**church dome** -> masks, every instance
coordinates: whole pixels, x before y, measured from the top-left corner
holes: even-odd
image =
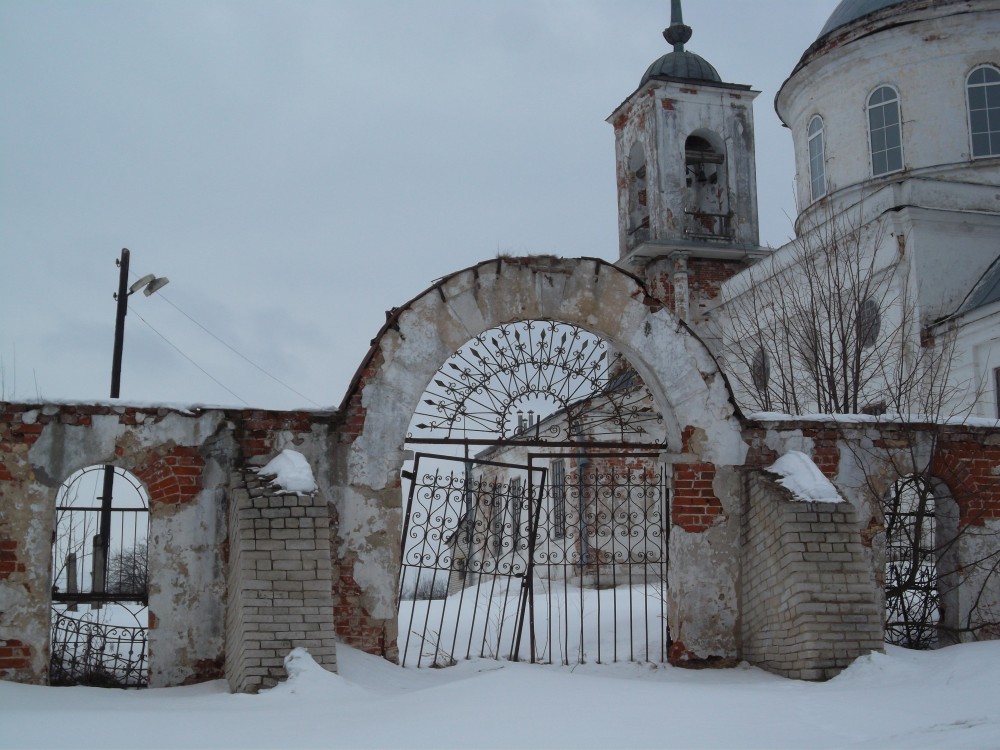
[[[842,0],[828,19],[817,38],[821,38],[839,28],[870,14],[900,3],[904,0]]]
[[[700,56],[684,49],[684,45],[692,37],[692,29],[683,23],[681,4],[680,0],[672,0],[671,9],[671,25],[663,31],[663,38],[673,47],[673,51],[662,56],[647,68],[640,82],[640,87],[652,79],[665,78],[699,80],[704,81],[721,82],[721,78],[715,68]]]
[[[694,53],[682,49],[667,54],[661,57],[649,66],[642,78],[639,85],[643,85],[651,79],[660,78],[674,78],[704,80],[720,82],[721,78],[715,68],[702,57]]]

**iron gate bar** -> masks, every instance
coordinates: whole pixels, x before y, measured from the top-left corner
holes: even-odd
[[[628,660],[636,660],[639,647],[642,659],[657,660],[650,652],[652,634],[658,631],[659,661],[665,661],[671,638],[666,624],[665,597],[669,503],[663,460],[671,455],[665,452],[609,450],[606,443],[599,449],[527,453],[526,463],[469,459],[453,455],[416,453],[412,470],[403,473],[410,482],[401,548],[400,607],[406,584],[421,587],[430,571],[430,595],[441,602],[440,612],[434,614],[438,631],[431,630],[431,603],[422,616],[423,632],[415,631],[418,603],[412,604],[401,659],[406,664],[413,636],[421,640],[417,666],[429,655],[433,664],[452,663],[460,635],[464,639],[465,658],[471,658],[475,641],[480,655],[501,658],[514,579],[521,578],[507,659],[520,659],[526,619],[529,630],[529,657],[532,662],[555,659],[556,627],[552,607],[569,605],[569,581],[579,576],[579,659],[583,659],[588,628],[584,620],[591,604],[585,604],[585,588],[595,592],[596,622],[596,659],[603,662],[607,636],[601,620],[605,606],[611,609],[612,659],[622,657],[618,640],[628,636]],[[624,463],[588,473],[585,466],[578,467],[575,493],[577,518],[564,539],[554,532],[554,508],[547,509],[546,542],[541,543],[543,505],[548,484],[548,468],[537,463],[565,458],[587,459],[587,465],[606,459],[621,459]],[[546,565],[546,646],[540,649],[535,598],[538,565]],[[525,493],[515,494],[516,476],[477,477],[467,471],[474,465],[526,472],[532,479]],[[421,459],[464,464],[461,480],[454,471],[444,477],[440,467],[420,478]],[[560,626],[560,660],[569,664],[571,611],[567,608]],[[527,523],[526,534],[514,533],[512,524],[521,512]],[[475,600],[471,621],[460,621],[469,597]],[[416,492],[425,491],[429,506],[415,508]],[[431,515],[435,525],[420,526],[419,517]],[[561,600],[553,592],[561,577],[563,590]],[[447,643],[446,623],[453,622],[455,629]],[[638,621],[643,623],[640,641],[636,642]],[[658,615],[648,599],[658,598]],[[479,607],[483,605],[485,622],[480,624]],[[628,610],[621,610],[623,595],[627,601]],[[433,652],[425,652],[433,638]],[[641,463],[656,458],[656,465]],[[619,626],[619,615],[628,619]]]
[[[530,614],[529,623],[530,662],[535,664],[537,647],[534,611],[534,577],[535,555],[542,502],[539,496],[529,531],[529,550],[525,580],[522,589],[524,593],[519,609],[515,654],[519,653],[526,610]],[[662,453],[634,451],[595,451],[579,450],[571,452],[528,452],[529,475],[535,459],[550,461],[555,458],[595,459],[626,457],[636,459],[648,458],[659,459]],[[633,659],[632,609],[630,605],[630,661]],[[551,597],[549,597],[549,611],[547,619],[551,632]],[[598,597],[598,629],[600,629],[600,597]],[[614,657],[617,662],[617,638],[614,644]],[[646,613],[648,623],[648,595],[645,599]],[[583,473],[582,467],[578,472],[578,482],[582,479]],[[581,644],[583,637],[583,618],[581,614]],[[646,650],[648,655],[648,626],[646,631]],[[598,662],[600,662],[600,638],[598,638]],[[661,648],[661,662],[665,656],[665,649]],[[617,616],[617,596],[613,601]],[[582,512],[580,518],[581,529],[584,522]],[[583,606],[581,585],[581,613]],[[585,540],[585,534],[581,533],[581,539]],[[612,576],[615,568],[612,564]],[[666,640],[669,644],[669,633]],[[598,560],[598,572],[600,567]]]
[[[148,683],[147,644],[147,628],[140,625],[128,626],[109,624],[71,617],[63,613],[53,612],[51,641],[53,652],[50,660],[49,684],[54,686],[85,685],[108,687],[134,688],[145,687]]]
[[[510,438],[493,440],[466,438],[419,438],[408,436],[406,440],[407,444],[443,445],[497,447],[536,447],[569,448],[576,449],[574,455],[595,446],[602,450],[608,450],[609,445],[620,445],[616,443],[603,442],[559,441],[548,441],[540,439],[520,439]],[[663,443],[653,442],[630,442],[619,444],[624,446],[623,450],[631,454],[632,449],[643,451],[650,451],[654,450],[665,451],[667,446]],[[475,457],[468,459],[475,462]],[[657,457],[663,453],[657,452]]]
[[[518,572],[517,553],[526,548],[518,544],[510,547],[511,564],[503,562],[505,544],[494,535],[495,525],[498,521],[501,529],[508,526],[509,499],[505,493],[501,504],[499,494],[500,482],[495,480],[492,485],[471,486],[467,470],[472,464],[528,471],[528,466],[506,462],[468,459],[452,455],[417,453],[414,457],[413,469],[402,474],[410,483],[401,542],[401,573],[397,613],[402,605],[404,588],[408,583],[408,569],[416,568],[414,603],[421,584],[423,571],[431,569],[429,594],[432,598],[437,590],[440,575],[444,573],[446,587],[434,647],[432,664],[438,664],[445,638],[444,626],[448,604],[447,590],[455,572],[455,559],[448,547],[451,539],[464,531],[468,534],[468,559],[472,561],[474,551],[482,551],[475,590],[475,603],[466,644],[466,658],[470,658],[475,635],[480,596],[483,592],[483,574],[491,576],[488,603],[497,593],[497,577],[524,578],[524,572]],[[478,523],[470,511],[479,509],[479,504],[469,507],[472,492],[483,496],[485,489],[492,489],[481,550],[473,549],[474,529],[462,529],[468,518]],[[490,649],[494,655],[499,656],[502,643],[509,587],[508,583],[499,617],[495,644],[489,639],[488,622],[483,626],[482,637],[479,641],[480,656]],[[453,472],[442,480],[441,470],[435,467],[433,476],[420,477],[420,460],[462,463],[465,470],[462,481],[458,482]],[[411,608],[400,660],[404,666],[408,655],[416,611],[416,603]],[[429,604],[425,613],[417,665],[421,665],[429,632],[431,609]],[[429,489],[427,508],[414,510],[414,499],[419,489]],[[421,530],[413,525],[422,512],[439,525]],[[468,586],[463,586],[459,595],[456,618],[460,618]],[[451,659],[458,641],[459,629],[456,625],[447,655]],[[540,486],[544,485],[548,470],[536,467],[528,475],[539,475]],[[462,511],[454,515],[453,506],[459,492]],[[485,555],[495,542],[500,545],[489,560]],[[468,567],[458,572],[467,580],[470,571]],[[525,497],[534,495],[533,480],[532,489]],[[407,544],[418,538],[417,546]]]

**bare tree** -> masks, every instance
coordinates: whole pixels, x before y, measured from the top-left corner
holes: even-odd
[[[1000,613],[987,593],[1000,565],[998,533],[981,519],[959,511],[933,468],[939,440],[938,424],[967,417],[975,403],[950,380],[954,337],[945,331],[935,337],[922,327],[903,240],[888,234],[884,217],[863,224],[860,206],[855,214],[828,214],[787,248],[744,272],[728,284],[722,304],[725,317],[724,354],[741,398],[754,409],[792,414],[868,414],[875,439],[843,441],[854,456],[873,513],[868,532],[874,541],[876,578],[884,587],[886,603],[886,637],[889,642],[921,648],[997,630]],[[971,594],[959,617],[958,588]]]
[[[108,592],[113,594],[143,596],[148,590],[148,560],[146,543],[143,539],[142,542],[131,548],[121,550],[111,555],[108,574]]]

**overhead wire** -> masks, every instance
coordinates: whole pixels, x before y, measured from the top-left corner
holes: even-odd
[[[321,405],[295,389],[255,362],[224,340],[210,330],[174,303],[165,295],[159,294],[162,299],[209,335],[256,369],[293,393],[318,407]]]
[[[249,406],[249,403],[216,378],[212,375],[171,341],[144,318],[134,308],[131,312],[143,322],[147,326],[183,357],[214,382],[245,405]]]
[[[164,294],[160,292],[155,295],[164,301],[213,338],[249,364],[268,377],[291,392],[319,408],[319,403],[298,391],[252,360],[216,334],[174,303]],[[134,272],[129,274],[135,276]]]

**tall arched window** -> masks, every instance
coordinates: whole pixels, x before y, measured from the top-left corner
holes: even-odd
[[[808,127],[808,139],[809,161],[811,193],[811,200],[815,201],[826,195],[824,123],[821,117],[817,115],[812,118]]]
[[[972,151],[973,158],[1000,154],[1000,70],[992,66],[984,65],[972,70],[967,79],[967,93]]]
[[[899,96],[892,86],[881,86],[869,96],[867,110],[868,114],[872,173],[874,177],[899,171],[903,168],[903,163]]]

